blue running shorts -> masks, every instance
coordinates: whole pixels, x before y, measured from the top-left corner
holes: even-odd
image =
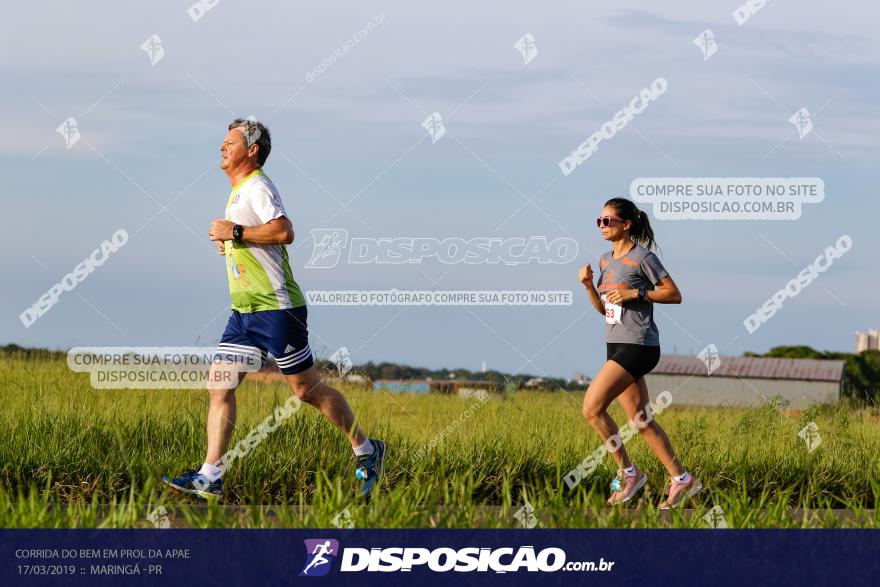
[[[233,310],[219,344],[215,357],[219,359],[249,357],[265,360],[267,352],[272,355],[284,375],[291,375],[304,371],[314,364],[308,338],[306,305],[291,309],[259,311],[251,313],[243,313]]]

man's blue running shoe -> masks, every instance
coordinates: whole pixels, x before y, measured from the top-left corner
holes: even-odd
[[[222,479],[218,479],[212,482],[208,478],[203,475],[199,474],[197,470],[189,470],[170,480],[167,476],[163,476],[163,482],[169,485],[173,488],[184,493],[197,496],[207,500],[218,500],[222,499]]]
[[[372,439],[370,440],[374,449],[372,453],[357,457],[356,477],[363,482],[361,496],[369,500],[374,489],[379,485],[384,474],[384,467],[386,455],[386,446],[384,441]]]

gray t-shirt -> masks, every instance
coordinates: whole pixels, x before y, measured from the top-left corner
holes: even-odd
[[[652,252],[637,243],[628,253],[619,259],[614,259],[611,250],[600,257],[600,275],[597,288],[600,295],[613,289],[622,288],[653,290],[656,283],[668,275],[657,256]],[[653,303],[636,299],[623,303],[620,323],[610,324],[606,323],[606,342],[615,343],[627,343],[651,346],[659,346],[659,333],[653,318]]]

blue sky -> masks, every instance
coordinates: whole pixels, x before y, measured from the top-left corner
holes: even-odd
[[[769,2],[740,27],[731,16],[737,2],[506,3],[489,6],[453,1],[438,10],[403,2],[305,3],[220,1],[196,23],[187,15],[187,2],[152,5],[114,3],[14,5],[0,53],[7,127],[0,137],[0,170],[4,186],[6,259],[0,342],[63,348],[75,345],[209,345],[219,340],[229,306],[224,265],[206,238],[208,223],[222,214],[230,184],[216,165],[218,146],[233,115],[268,120],[274,148],[265,170],[278,186],[298,235],[290,251],[295,275],[304,290],[415,288],[472,289],[572,289],[576,303],[566,307],[440,308],[312,307],[313,348],[325,356],[345,345],[356,363],[387,360],[425,366],[479,368],[481,360],[500,370],[570,376],[577,370],[593,375],[604,359],[603,325],[577,281],[577,270],[608,248],[592,223],[606,198],[625,194],[636,177],[822,177],[827,190],[824,203],[806,205],[799,221],[654,221],[664,263],[683,291],[684,305],[664,307],[657,315],[664,352],[695,353],[712,342],[729,355],[792,343],[848,352],[854,348],[854,331],[880,326],[877,303],[877,87],[880,46],[874,29],[880,7],[863,1],[807,6],[781,0]],[[420,265],[342,265],[330,270],[307,269],[313,228],[346,228],[352,237],[572,237],[579,242],[579,259],[569,265],[465,266],[426,261]],[[659,75],[670,81],[666,92],[571,175],[557,178],[559,161]],[[754,334],[748,334],[741,321],[843,234],[851,235],[854,248]],[[120,227],[132,234],[130,242],[28,329],[17,316]],[[378,16],[385,18],[319,77],[309,83],[305,75]],[[798,140],[788,119],[801,106],[812,111],[815,132]],[[433,145],[420,123],[431,112],[440,111],[449,134]],[[719,51],[706,61],[692,40],[707,27],[714,32]],[[69,116],[76,118],[82,139],[69,149],[55,128]],[[539,54],[526,66],[513,44],[526,33],[533,34]],[[165,56],[153,66],[140,45],[157,33]]]

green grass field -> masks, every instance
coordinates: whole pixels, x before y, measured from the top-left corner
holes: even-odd
[[[648,490],[638,505],[612,509],[603,504],[614,472],[610,456],[594,475],[569,491],[562,477],[601,444],[580,415],[581,394],[521,392],[481,402],[446,396],[391,395],[347,388],[343,389],[369,434],[388,441],[387,476],[380,495],[367,507],[354,499],[357,489],[351,450],[342,436],[306,404],[243,459],[236,461],[224,478],[227,506],[202,505],[162,490],[160,477],[202,462],[207,395],[200,390],[92,390],[87,374],[70,372],[62,360],[27,360],[9,357],[0,360],[0,527],[151,527],[147,515],[160,505],[168,510],[175,527],[329,527],[336,514],[347,508],[356,527],[518,527],[514,514],[527,500],[543,527],[706,527],[703,516],[712,506],[721,506],[728,527],[880,527],[876,508],[880,490],[880,431],[876,408],[822,407],[795,414],[781,413],[772,406],[750,409],[670,407],[658,418],[667,430],[683,462],[707,486],[687,511],[664,513],[656,510],[666,478],[663,469],[638,436],[626,444],[635,462],[649,474]],[[245,381],[238,393],[239,420],[233,444],[290,397],[286,384]],[[808,421],[816,421],[823,443],[810,454],[798,433]],[[832,513],[838,509],[851,510],[846,519]],[[612,415],[623,424],[622,412],[615,407]]]

